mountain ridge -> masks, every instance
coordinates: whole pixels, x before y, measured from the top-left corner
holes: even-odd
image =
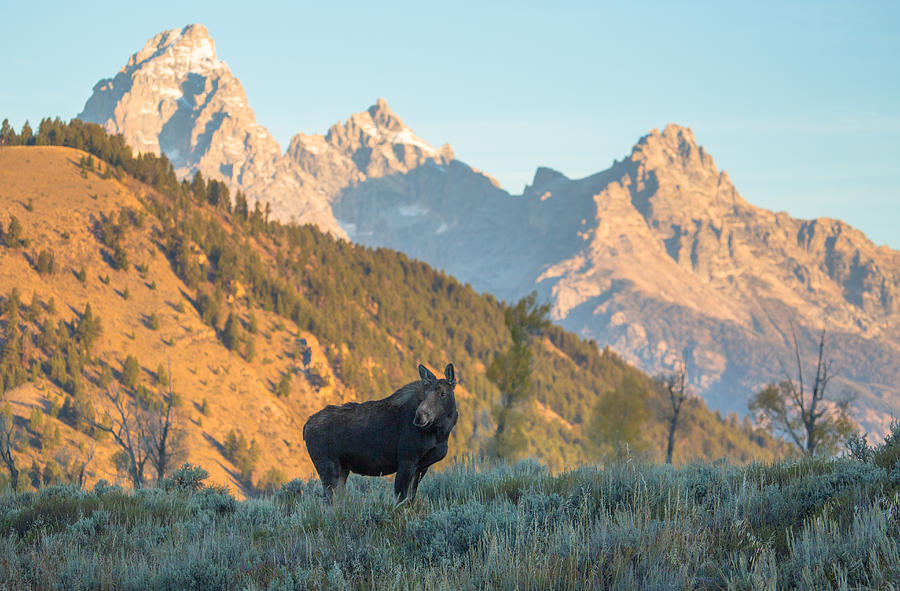
[[[872,244],[863,233],[836,219],[800,220],[754,206],[745,200],[689,128],[671,124],[640,137],[627,156],[607,169],[577,180],[545,167],[537,167],[533,181],[520,195],[511,195],[489,176],[456,159],[448,145],[438,149],[416,136],[382,100],[330,128],[325,134],[297,134],[277,160],[280,170],[272,178],[289,178],[292,189],[288,198],[262,186],[253,199],[270,198],[276,218],[313,223],[337,236],[375,247],[384,246],[405,252],[511,302],[534,289],[553,304],[553,318],[582,335],[610,345],[648,371],[668,370],[682,357],[688,358],[693,384],[723,409],[746,412],[746,397],[766,381],[780,379],[779,359],[789,356],[788,324],[798,324],[806,353],[811,354],[811,336],[824,326],[834,334],[837,362],[848,367],[842,387],[862,393],[858,409],[867,427],[883,431],[892,410],[900,407],[900,370],[891,357],[900,356],[900,253]]]
[[[484,375],[494,353],[508,344],[502,304],[401,253],[352,245],[309,226],[285,226],[200,200],[192,187],[157,177],[160,189],[152,188],[69,146],[6,146],[0,153],[0,219],[18,218],[21,230],[20,244],[0,243],[0,402],[8,403],[24,436],[15,451],[22,464],[50,474],[95,449],[87,480],[116,479],[114,442],[94,431],[84,417],[102,415],[104,379],[114,380],[130,401],[152,399],[166,389],[161,373],[181,398],[179,425],[185,432],[188,461],[206,466],[215,482],[253,491],[237,460],[225,455],[230,430],[258,444],[258,464],[250,471],[257,484],[274,468],[287,478],[313,475],[299,435],[305,418],[326,404],[383,397],[415,376],[415,363],[456,363],[459,379],[460,420],[451,439],[451,455],[474,453],[493,429],[491,406],[500,395]],[[646,434],[653,454],[661,454],[664,398],[647,377],[612,353],[552,325],[535,345],[536,398],[527,417],[528,452],[556,469],[587,461],[589,419],[596,402],[628,378],[646,390],[651,413]],[[722,419],[694,399],[687,404],[676,461],[725,456],[737,461],[776,457],[786,446],[736,418]],[[103,328],[92,346],[83,351],[72,333],[87,314],[88,304]],[[128,355],[138,360],[137,385],[128,386],[124,378]],[[46,251],[55,263],[41,270],[36,249]],[[103,152],[93,130],[87,129],[96,158]],[[146,158],[138,158],[135,166],[156,166]],[[47,132],[40,141],[65,136]]]

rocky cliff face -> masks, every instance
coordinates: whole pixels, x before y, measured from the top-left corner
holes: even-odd
[[[365,112],[355,114],[342,124],[334,124],[325,135],[305,135],[301,133],[292,138],[287,154],[301,169],[318,180],[329,189],[331,195],[335,195],[346,186],[370,179],[405,173],[431,161],[442,166],[453,160],[453,152],[448,144],[437,150],[415,135],[389,107],[383,99],[379,100]]]
[[[641,138],[626,159],[595,175],[576,181],[548,168],[539,168],[531,185],[519,196],[512,196],[487,182],[476,183],[477,172],[455,161],[445,168],[427,164],[397,177],[390,185],[368,180],[341,192],[334,204],[335,213],[355,240],[406,251],[502,298],[515,299],[535,288],[553,303],[553,316],[565,327],[610,345],[650,371],[666,370],[685,357],[695,386],[718,408],[746,413],[746,400],[762,383],[782,378],[781,361],[789,359],[790,323],[795,323],[807,354],[812,356],[815,333],[824,326],[829,330],[829,352],[842,377],[833,388],[857,394],[861,420],[870,428],[880,429],[900,405],[900,306],[900,253],[873,245],[862,233],[835,219],[800,220],[755,207],[741,197],[729,179],[686,128],[672,125]],[[422,219],[409,221],[410,213],[417,213]]]
[[[313,223],[340,236],[344,235],[327,205],[318,197],[313,183],[302,175],[282,153],[274,137],[256,121],[241,84],[224,62],[216,57],[215,45],[206,28],[199,24],[161,33],[150,39],[140,51],[132,55],[115,77],[98,81],[79,118],[103,125],[109,132],[122,134],[133,149],[142,152],[165,153],[181,178],[192,176],[199,170],[207,177],[227,181],[232,191],[243,190],[252,203],[258,200],[270,202],[275,217]]]

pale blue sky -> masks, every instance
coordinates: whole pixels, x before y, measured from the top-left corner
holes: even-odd
[[[384,3],[158,2],[136,5],[119,2],[2,2],[3,26],[0,36],[0,114],[19,128],[26,118],[34,124],[43,116],[75,117],[99,79],[112,76],[155,33],[197,21],[210,29],[219,53],[243,84],[258,120],[272,131],[284,149],[294,132],[319,133],[383,97],[417,134],[435,146],[449,141],[460,159],[495,176],[508,191],[519,192],[539,165],[553,167],[572,177],[588,176],[622,157],[642,134],[671,122],[693,127],[696,138],[731,176],[739,191],[752,203],[801,217],[838,216],[865,231],[875,242],[900,248],[900,2],[625,3],[573,2],[558,6],[521,2]]]

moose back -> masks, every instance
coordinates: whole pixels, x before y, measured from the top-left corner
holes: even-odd
[[[380,400],[358,403],[351,402],[339,406],[330,405],[311,416],[303,427],[303,437],[309,454],[325,490],[326,498],[330,501],[335,488],[344,486],[350,472],[368,476],[381,476],[395,473],[394,490],[398,502],[414,499],[419,482],[430,466],[444,458],[448,450],[448,437],[458,418],[454,392],[456,381],[453,364],[447,364],[443,379],[439,379],[423,365],[418,366],[420,380],[407,384],[388,397]]]

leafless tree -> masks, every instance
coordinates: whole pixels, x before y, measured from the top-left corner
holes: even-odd
[[[835,375],[825,354],[826,346],[826,329],[822,329],[818,340],[816,368],[811,387],[804,373],[800,347],[793,321],[791,327],[794,361],[796,365],[796,375],[791,375],[783,361],[781,366],[785,379],[778,383],[771,383],[749,400],[749,409],[756,412],[778,430],[783,431],[802,452],[808,455],[832,452],[842,440],[858,429],[850,415],[850,406],[852,399],[848,397],[842,400],[830,400],[826,398],[827,387]]]
[[[66,479],[80,488],[84,488],[87,468],[94,458],[95,451],[95,447],[92,441],[89,447],[80,446],[79,456],[76,460],[67,450],[60,451],[56,456],[56,461],[64,470]]]
[[[158,485],[171,468],[184,458],[183,432],[179,424],[178,397],[174,390],[170,364],[167,390],[161,393],[158,400],[138,400],[124,395],[122,389],[110,387],[106,389],[105,394],[112,412],[107,411],[102,421],[92,421],[93,426],[112,435],[121,450],[126,473],[136,488],[146,485],[145,467],[149,464],[155,472],[155,480]]]
[[[154,412],[149,413],[144,444],[148,450],[150,463],[156,472],[156,481],[158,486],[172,466],[176,466],[184,457],[183,433],[178,424],[178,398],[174,391],[170,363],[168,372],[169,378],[167,392],[163,393],[161,406]]]
[[[116,443],[120,447],[125,459],[125,470],[134,487],[139,488],[145,484],[144,468],[150,454],[148,448],[145,443],[149,437],[148,428],[147,411],[135,400],[126,398],[117,386],[106,387],[105,395],[112,407],[113,412],[106,411],[103,421],[91,420],[94,427],[111,435]]]
[[[13,490],[17,490],[19,472],[16,466],[15,459],[12,452],[20,434],[14,423],[14,419],[8,407],[0,410],[0,458],[6,466],[10,474],[10,482]]]
[[[686,364],[683,357],[679,364],[673,372],[663,377],[662,382],[667,393],[671,409],[671,414],[668,420],[668,425],[669,429],[666,456],[666,463],[671,464],[673,455],[676,429],[677,429],[683,404],[689,396],[689,391],[686,384],[687,380]]]

